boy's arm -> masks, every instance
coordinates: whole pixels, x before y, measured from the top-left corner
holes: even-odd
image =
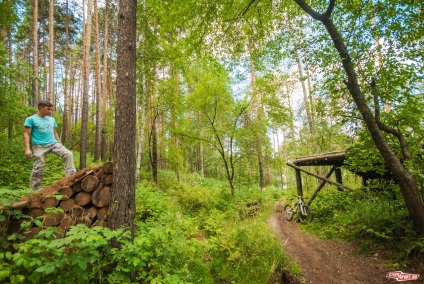
[[[32,156],[32,152],[30,148],[30,140],[31,132],[32,128],[30,127],[25,126],[24,129],[24,140],[25,156],[29,158]]]
[[[57,141],[60,143],[60,141],[61,141],[59,136],[56,130],[56,128],[54,128],[54,135]]]

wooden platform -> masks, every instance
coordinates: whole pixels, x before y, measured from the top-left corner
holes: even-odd
[[[332,151],[334,152],[323,153],[297,157],[293,162],[294,165],[299,166],[326,166],[331,165],[342,166],[346,157],[346,155],[344,151]]]

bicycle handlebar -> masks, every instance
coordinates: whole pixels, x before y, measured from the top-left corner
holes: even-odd
[[[304,199],[308,199],[302,196],[292,194],[293,197],[301,198]]]

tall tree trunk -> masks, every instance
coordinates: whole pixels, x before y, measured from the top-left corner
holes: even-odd
[[[89,59],[89,55],[91,43],[91,30],[92,8],[92,0],[88,0],[87,11],[87,17],[84,34],[83,55],[83,86],[82,101],[81,124],[81,132],[80,155],[80,163],[79,168],[82,169],[86,167],[87,144],[88,142],[87,132],[88,124],[88,118],[89,84],[89,66],[90,68]]]
[[[99,160],[101,155],[100,151],[101,141],[101,89],[100,66],[100,57],[99,34],[98,12],[97,5],[97,0],[94,0],[94,5],[95,37],[96,54],[95,58],[96,64],[95,68],[96,96],[96,122],[95,141],[94,160],[95,162]]]
[[[424,234],[424,204],[420,197],[420,193],[416,179],[412,172],[405,168],[400,160],[393,151],[382,133],[382,129],[387,129],[374,115],[368,106],[364,95],[359,84],[356,71],[352,62],[347,48],[341,35],[330,18],[335,4],[335,0],[331,0],[326,12],[321,14],[312,9],[304,0],[294,0],[302,9],[315,19],[319,21],[324,25],[334,44],[338,52],[342,62],[344,70],[347,76],[346,84],[350,94],[359,110],[375,144],[382,156],[387,166],[400,186],[401,192],[406,205],[414,224],[416,230]],[[403,147],[402,152],[408,151]]]
[[[103,70],[102,93],[102,100],[101,105],[102,103],[101,116],[102,116],[101,121],[101,160],[104,162],[107,158],[106,154],[107,144],[106,116],[107,91],[108,77],[108,46],[108,14],[109,0],[106,0],[105,4],[104,17],[104,35],[103,66]]]
[[[38,54],[38,0],[34,0],[33,3],[33,21],[32,25],[33,41],[33,73],[34,77],[32,80],[32,100],[31,104],[34,108],[36,106],[39,99],[39,82],[38,78],[39,74],[38,67],[39,69],[38,62],[39,61]]]
[[[138,121],[137,130],[137,149],[136,172],[136,182],[137,184],[140,180],[141,167],[142,165],[143,151],[145,143],[145,132],[144,132],[146,121],[146,117],[147,91],[146,72],[147,72],[145,56],[143,48],[141,48],[140,51],[141,52],[140,57],[141,88],[141,96],[138,101],[138,112],[137,123]],[[143,46],[146,42],[144,41],[146,30],[145,22],[143,20],[141,30],[141,41],[139,42],[139,46]],[[145,0],[142,0],[141,3],[142,14],[145,15]]]
[[[253,101],[252,106],[253,104],[252,111],[252,118],[256,125],[261,118],[259,116],[259,101],[258,94],[256,88],[256,80],[255,67],[254,63],[252,45],[253,43],[249,42],[249,55],[251,70],[251,81]],[[261,139],[259,139],[258,129],[255,129],[255,134],[256,138],[254,142],[255,144],[255,148],[258,161],[258,165],[260,182],[260,186],[263,191],[266,187],[266,183],[264,169],[262,153],[262,148]]]
[[[74,118],[74,123],[77,124],[80,113],[81,107],[80,109],[81,103],[80,101],[82,88],[81,87],[83,83],[82,80],[82,71],[78,80],[78,84],[76,93],[74,107],[75,107]]]
[[[49,82],[49,86],[47,96],[47,101],[52,102],[53,102],[54,94],[54,0],[50,0],[49,5]]]
[[[48,47],[47,49],[45,45],[42,46],[43,50],[43,56],[42,60],[43,60],[42,64],[43,68],[43,76],[44,82],[42,86],[43,86],[43,91],[42,89],[43,95],[43,100],[47,100],[48,98],[48,87],[47,89],[48,83],[47,85],[48,80],[47,61],[47,57]]]
[[[136,210],[135,205],[135,143],[136,121],[136,16],[137,0],[121,0],[119,8],[118,33],[117,62],[117,85],[116,104],[114,144],[114,152],[113,156],[114,168],[114,189],[112,192],[110,223],[110,229],[116,229],[122,227],[131,230],[132,240],[134,237],[134,219]]]
[[[197,152],[198,166],[197,170],[201,177],[203,177],[205,176],[204,171],[204,150],[203,145],[200,141],[197,146]]]
[[[73,64],[72,57],[70,57],[69,68],[70,68],[69,73],[69,97],[68,95],[69,104],[68,111],[69,109],[68,118],[68,125],[66,135],[66,139],[71,139],[71,133],[70,129],[72,124],[75,124],[75,122],[72,115],[74,112],[74,98],[76,97],[75,92],[75,84],[76,84],[75,80],[76,72],[76,68],[72,68]]]
[[[156,64],[155,59],[153,59],[152,68],[153,72],[152,76],[153,78],[152,87],[150,93],[149,100],[150,118],[149,116],[150,122],[150,127],[149,148],[149,152],[150,164],[152,172],[153,180],[157,183],[158,163],[157,140],[157,120],[158,114],[157,105],[157,75]],[[157,25],[158,24],[154,23],[153,31],[154,35],[154,39],[157,35]]]
[[[158,162],[157,135],[157,116],[155,111],[152,123],[151,133],[152,138],[151,139],[152,146],[151,144],[151,158],[152,176],[154,181],[157,182],[158,180],[157,176],[158,174]]]
[[[68,131],[69,125],[69,97],[70,97],[68,93],[69,79],[69,43],[69,5],[68,0],[66,0],[66,14],[65,35],[66,39],[65,40],[65,67],[64,90],[64,100],[63,119],[61,135],[61,143],[64,144],[68,137],[69,129]]]
[[[175,67],[175,65],[172,72],[172,76],[174,77],[174,94],[173,107],[171,110],[171,125],[172,131],[171,129],[172,141],[173,153],[172,162],[174,170],[177,176],[177,181],[180,182],[180,169],[179,164],[180,166],[179,151],[179,141],[178,137],[176,133],[177,125],[177,119],[179,111],[178,112],[179,106],[179,84],[178,73]]]
[[[137,152],[136,171],[136,182],[137,184],[140,180],[141,165],[143,154],[144,143],[145,137],[144,137],[145,115],[145,105],[144,100],[145,96],[142,96],[142,97],[138,106],[138,110],[137,114],[141,117],[137,117],[138,124],[137,129],[137,138],[138,136],[137,145]],[[143,74],[142,77],[144,77]],[[141,79],[144,80],[144,78]]]
[[[295,55],[298,67],[299,76],[299,80],[301,83],[303,95],[303,101],[304,101],[307,118],[309,128],[309,132],[312,136],[313,132],[313,122],[312,118],[310,105],[308,95],[308,91],[306,87],[306,82],[305,82],[307,78],[304,75],[303,70],[303,66],[301,58],[299,54],[299,51],[296,45],[296,43],[294,47],[295,51]]]
[[[284,188],[284,184],[283,165],[285,165],[285,164],[282,158],[282,155],[280,151],[280,144],[279,139],[278,128],[275,129],[276,141],[276,146],[278,163],[279,167],[278,165],[280,176],[281,186],[282,190]],[[285,142],[283,137],[283,147],[285,147]],[[283,132],[283,136],[284,138],[284,134]]]

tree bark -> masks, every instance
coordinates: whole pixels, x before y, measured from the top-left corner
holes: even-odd
[[[197,166],[197,172],[201,175],[199,176],[204,177],[204,150],[203,145],[200,141],[197,145],[197,161],[198,159]]]
[[[81,124],[81,132],[80,155],[80,162],[79,166],[80,170],[86,167],[87,144],[88,140],[87,134],[88,122],[88,114],[89,84],[89,66],[90,68],[89,59],[89,55],[91,43],[91,25],[92,11],[91,7],[92,5],[92,1],[88,0],[87,13],[87,20],[85,26],[84,34],[83,55],[83,86],[82,101]]]
[[[147,91],[146,72],[147,72],[145,55],[143,47],[140,50],[140,57],[142,58],[140,63],[141,77],[141,96],[138,101],[137,124],[137,148],[136,171],[136,183],[140,182],[140,176],[142,163],[143,151],[145,143],[145,133],[144,131],[146,123],[146,117]],[[145,40],[146,36],[146,28],[145,21],[142,21],[141,32],[141,39],[139,43],[143,46],[146,42]],[[146,6],[145,4],[145,0],[143,0],[141,4],[141,13],[144,14]]]
[[[135,159],[136,155],[135,148],[136,118],[136,21],[137,0],[121,0],[119,5],[118,24],[117,68],[117,86],[116,103],[114,144],[113,157],[114,166],[113,170],[114,174],[114,189],[112,189],[112,201],[111,199],[109,226],[112,230],[122,227],[129,229],[134,239],[135,195]],[[113,246],[118,246],[118,243],[114,243]]]
[[[65,35],[66,39],[65,40],[65,67],[64,90],[64,98],[63,115],[63,119],[61,135],[61,143],[64,145],[68,138],[69,129],[69,104],[70,98],[69,100],[70,95],[68,94],[69,78],[70,61],[69,58],[69,5],[68,0],[66,0],[66,14]]]
[[[103,66],[103,73],[102,90],[101,94],[102,96],[101,105],[102,103],[101,114],[101,159],[104,163],[106,160],[106,152],[107,154],[106,147],[107,141],[106,118],[106,109],[107,93],[108,71],[108,54],[108,11],[109,1],[107,0],[105,2],[104,19],[105,23],[104,24],[104,33]]]
[[[348,90],[360,112],[375,144],[382,156],[387,166],[398,183],[406,205],[414,224],[415,229],[423,234],[424,230],[424,204],[420,197],[420,193],[415,176],[410,171],[405,168],[400,160],[396,155],[387,142],[373,114],[367,104],[364,94],[363,94],[358,81],[357,74],[351,59],[347,48],[342,37],[330,17],[335,4],[335,0],[331,0],[326,12],[321,14],[312,9],[304,0],[294,0],[300,7],[312,17],[322,23],[325,27],[332,40],[334,45],[337,50],[342,61],[343,67],[347,77],[346,83]]]
[[[149,117],[150,123],[149,148],[150,168],[151,166],[152,176],[154,181],[157,182],[158,164],[157,138],[157,122],[158,112],[156,103],[157,97],[157,68],[155,59],[153,59],[152,65],[152,69],[153,75],[152,73],[153,80],[150,94],[149,99],[149,105],[150,113]],[[154,37],[158,36],[157,35],[157,25],[155,21],[153,28]]]
[[[179,141],[178,137],[176,133],[177,125],[177,120],[179,104],[179,84],[178,73],[175,67],[173,69],[172,75],[174,78],[175,83],[174,84],[174,93],[173,108],[171,112],[172,142],[174,150],[173,156],[171,159],[173,160],[172,163],[177,177],[177,181],[180,182],[180,172],[179,145]]]
[[[32,25],[33,39],[33,67],[34,77],[32,80],[32,105],[33,107],[37,106],[37,103],[39,99],[39,83],[38,78],[39,74],[38,70],[39,68],[38,63],[39,59],[38,52],[38,0],[34,0],[33,3],[33,21]]]
[[[49,82],[49,86],[47,96],[47,101],[53,103],[54,91],[54,0],[50,0],[49,3]]]
[[[251,69],[251,73],[252,99],[253,103],[252,104],[252,119],[255,121],[261,120],[258,114],[259,110],[259,101],[258,94],[256,88],[256,80],[255,67],[254,63],[252,45],[253,43],[249,42],[248,46],[249,48],[249,56]],[[264,190],[266,186],[265,175],[264,170],[261,140],[259,138],[258,130],[255,130],[255,134],[254,134],[256,138],[254,142],[255,143],[256,157],[257,155],[260,184],[261,189]]]
[[[95,36],[95,48],[96,52],[95,59],[95,77],[96,89],[95,87],[96,93],[96,122],[95,141],[94,158],[94,162],[99,161],[101,154],[101,96],[101,89],[100,66],[100,56],[99,33],[98,11],[97,6],[97,0],[94,0],[94,14]]]
[[[298,67],[299,75],[299,80],[301,83],[303,95],[303,99],[305,106],[309,129],[309,133],[313,136],[313,121],[311,111],[311,109],[308,96],[308,90],[307,90],[305,81],[307,77],[305,78],[303,71],[303,64],[301,58],[299,54],[299,51],[296,45],[296,43],[294,47],[295,53],[295,55]]]

